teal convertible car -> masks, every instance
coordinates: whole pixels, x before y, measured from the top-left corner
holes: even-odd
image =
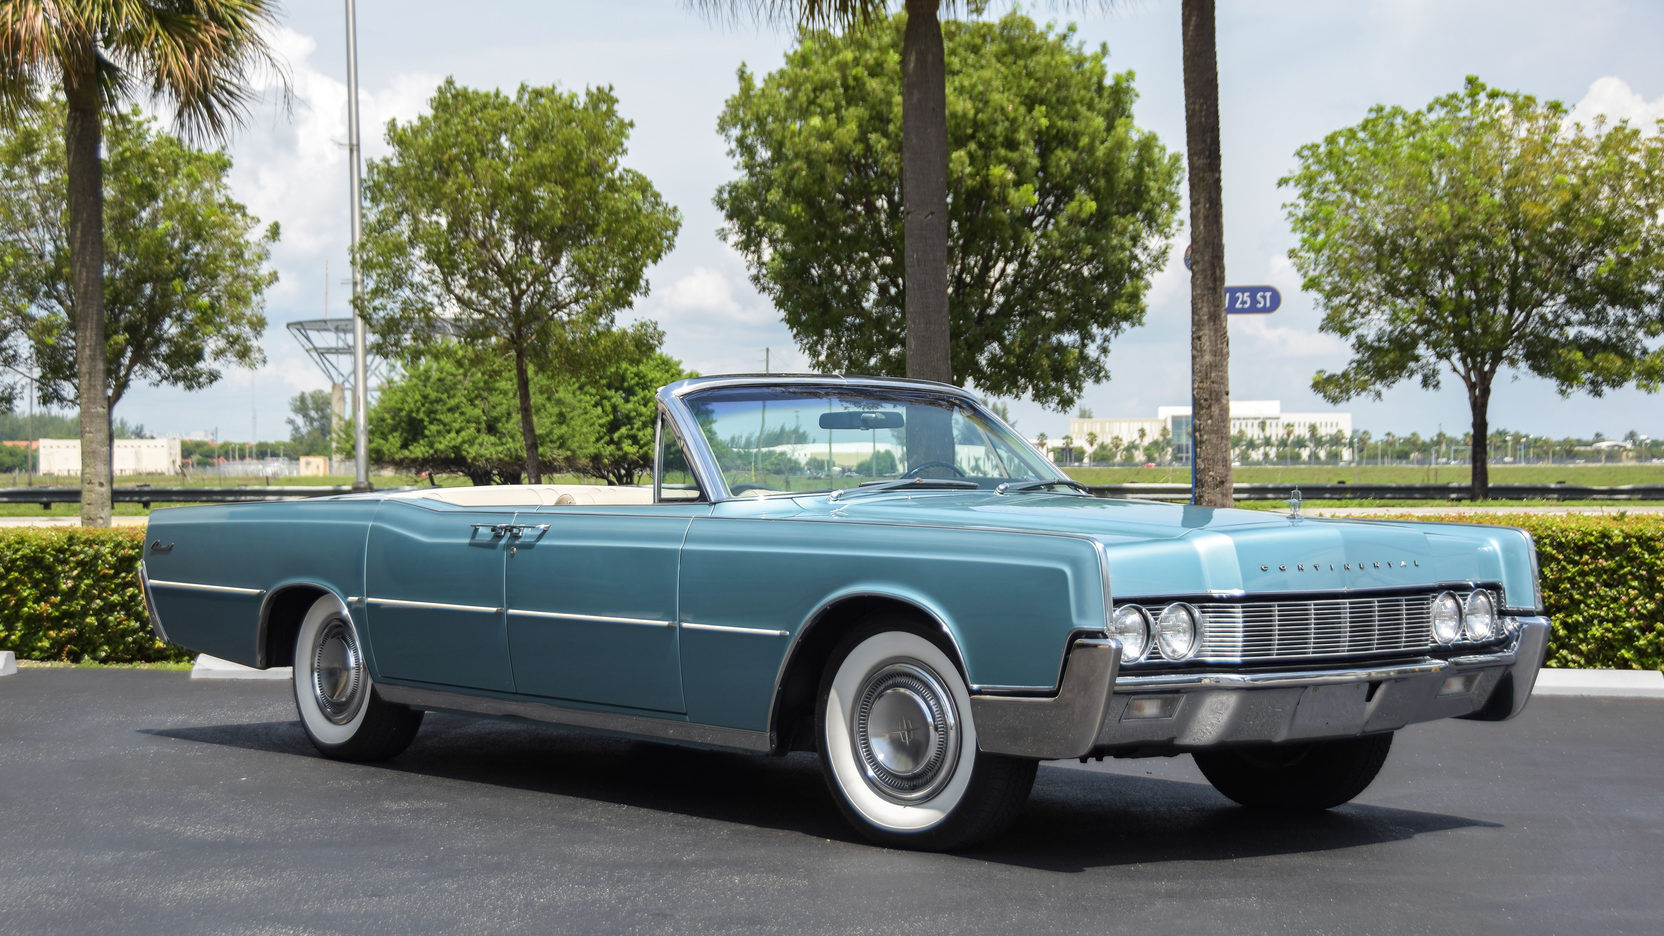
[[[1506,527],[1341,520],[1097,498],[1066,477],[967,391],[906,380],[779,375],[693,378],[660,390],[653,484],[636,487],[544,485],[428,489],[284,503],[165,509],[151,515],[140,574],[154,628],[165,641],[256,667],[293,666],[294,695],[306,733],[325,756],[355,760],[393,757],[409,745],[427,710],[520,717],[663,741],[774,753],[817,751],[836,803],[869,839],[913,849],[961,847],[998,831],[1021,810],[1041,759],[1190,754],[1220,792],[1249,807],[1322,810],[1351,800],[1375,778],[1397,729],[1445,716],[1504,721],[1525,706],[1549,635],[1529,535]]]

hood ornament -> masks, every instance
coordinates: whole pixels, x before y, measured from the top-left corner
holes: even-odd
[[[1303,501],[1301,493],[1297,486],[1292,491],[1290,498],[1286,501],[1290,509],[1289,517],[1294,520],[1299,520],[1304,519],[1300,513],[1300,507]]]

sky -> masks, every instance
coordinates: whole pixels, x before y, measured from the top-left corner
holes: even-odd
[[[1295,149],[1360,120],[1376,103],[1419,108],[1476,75],[1492,86],[1565,101],[1581,117],[1627,118],[1648,127],[1664,115],[1664,3],[1617,0],[1398,0],[1371,2],[1225,2],[1217,10],[1227,282],[1278,287],[1284,303],[1273,315],[1231,317],[1231,396],[1238,400],[1280,400],[1286,411],[1350,410],[1356,427],[1374,432],[1464,432],[1470,422],[1465,393],[1452,375],[1437,393],[1402,383],[1379,400],[1357,399],[1332,408],[1309,389],[1314,372],[1344,368],[1350,348],[1317,328],[1320,317],[1285,255],[1293,243],[1276,180],[1292,169]],[[675,249],[648,273],[652,290],[619,320],[654,319],[664,328],[666,352],[703,374],[773,371],[809,369],[775,309],[750,284],[745,263],[716,233],[722,222],[711,196],[736,172],[715,124],[742,62],[759,74],[779,68],[793,35],[780,27],[712,21],[675,0],[591,2],[360,0],[357,5],[361,127],[366,159],[383,158],[385,122],[418,116],[441,79],[511,92],[522,83],[577,89],[610,84],[633,127],[628,158],[684,216]],[[349,316],[344,4],[338,0],[287,0],[273,42],[289,65],[294,100],[285,114],[271,92],[227,147],[234,160],[232,188],[254,215],[283,229],[271,259],[281,279],[266,295],[265,364],[256,371],[232,370],[208,391],[135,387],[113,414],[152,433],[236,440],[287,438],[290,397],[329,385],[285,325],[325,316]],[[1080,4],[1027,5],[1036,19],[1077,23],[1085,46],[1107,45],[1111,70],[1135,72],[1135,122],[1181,152],[1184,136],[1178,0],[1124,0],[1082,12]],[[1111,380],[1088,388],[1079,404],[1101,418],[1154,417],[1156,406],[1189,403],[1189,290],[1180,256],[1189,238],[1181,228],[1166,268],[1151,280],[1146,323],[1117,337],[1109,361]],[[1548,382],[1523,374],[1499,377],[1490,411],[1491,427],[1551,436],[1639,433],[1664,438],[1664,397],[1633,391],[1561,398]],[[1064,435],[1069,416],[1020,399],[1010,413],[1024,434]]]

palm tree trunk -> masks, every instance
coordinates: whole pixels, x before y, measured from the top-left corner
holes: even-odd
[[[92,71],[92,56],[88,53],[86,74],[66,76],[65,88],[68,105],[65,135],[68,188],[69,237],[76,343],[77,377],[81,435],[81,524],[87,527],[109,527],[111,522],[111,422],[106,387],[106,352],[103,289],[102,165],[100,159],[101,137],[101,100],[96,77]]]
[[[1231,506],[1233,492],[1229,440],[1229,346],[1226,316],[1217,61],[1214,0],[1183,0],[1181,11],[1192,255],[1193,466],[1196,503],[1211,506]]]
[[[903,105],[904,295],[906,318],[906,376],[952,383],[951,339],[947,287],[947,174],[948,151],[945,104],[945,60],[937,0],[907,0],[902,63]]]

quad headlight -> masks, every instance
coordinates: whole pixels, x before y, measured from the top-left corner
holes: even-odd
[[[1122,662],[1131,663],[1141,661],[1149,650],[1151,622],[1149,613],[1141,606],[1130,604],[1117,607],[1112,616],[1107,635],[1122,642]]]
[[[1497,626],[1494,600],[1489,592],[1479,588],[1470,594],[1465,605],[1464,622],[1467,635],[1473,641],[1486,641],[1495,635]]]
[[[1431,621],[1434,636],[1439,643],[1448,645],[1454,642],[1461,633],[1463,604],[1454,593],[1447,591],[1441,593],[1435,598],[1432,606]]]
[[[1163,657],[1172,661],[1181,661],[1189,658],[1194,652],[1198,643],[1197,637],[1199,616],[1195,608],[1183,602],[1176,602],[1166,606],[1162,611],[1156,625],[1157,639]]]

